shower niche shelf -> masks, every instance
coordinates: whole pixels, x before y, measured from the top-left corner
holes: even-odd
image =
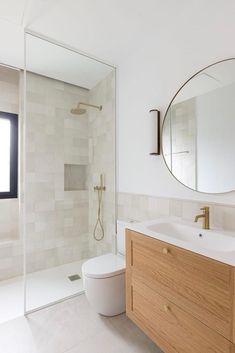
[[[86,182],[87,174],[87,165],[66,164],[64,166],[64,191],[70,191],[87,190]]]

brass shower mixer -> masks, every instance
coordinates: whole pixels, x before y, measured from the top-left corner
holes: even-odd
[[[100,177],[100,185],[94,186],[94,191],[105,191],[106,189],[106,187],[104,185],[103,174],[101,174]]]
[[[94,191],[105,191],[106,189],[106,187],[104,186],[95,186],[94,189]]]

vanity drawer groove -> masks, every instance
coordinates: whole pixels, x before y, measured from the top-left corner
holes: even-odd
[[[127,231],[127,246],[131,238],[132,245],[132,253],[127,254],[127,272],[129,271],[131,278],[137,282],[141,283],[150,289],[165,297],[173,303],[182,308],[190,314],[231,341],[233,341],[232,316],[233,318],[233,267],[207,258],[191,252],[162,242],[132,231]],[[164,248],[168,249],[168,253],[162,253]],[[129,261],[128,257],[131,257]]]
[[[176,305],[143,284],[132,279],[132,306],[133,310],[127,310],[128,316],[149,336],[154,340],[157,345],[167,353],[230,353],[234,351],[234,345],[228,340],[216,332]]]
[[[151,262],[150,259],[145,257],[141,252],[136,251],[134,253],[138,260],[132,270],[136,272],[141,276],[142,274],[143,279],[154,285],[155,284],[158,286],[162,284],[169,289],[176,291],[186,298],[190,298],[190,302],[194,302],[199,304],[206,309],[206,308],[221,318],[227,318],[229,317],[231,305],[229,299],[230,287],[224,291],[221,287],[217,288],[212,284],[209,281],[201,280],[193,287],[191,272],[189,268],[185,269],[180,269],[177,274],[175,273],[178,269],[178,267],[169,271],[169,266],[173,267],[176,264],[166,261],[162,263],[156,260],[156,264],[149,267],[145,265],[147,259],[151,266]]]

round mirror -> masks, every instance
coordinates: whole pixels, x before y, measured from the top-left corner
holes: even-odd
[[[164,119],[162,131],[162,149],[165,162],[172,175],[180,182],[191,189],[201,192],[210,193],[223,193],[235,190],[235,58],[224,60],[211,65],[200,71],[188,80],[180,89],[173,98],[168,108]]]

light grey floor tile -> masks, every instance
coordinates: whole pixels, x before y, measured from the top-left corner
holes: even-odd
[[[0,325],[0,352],[9,353],[112,353],[162,353],[151,340],[150,340],[124,315],[120,315],[112,318],[108,318],[97,315],[90,307],[84,295],[75,298],[31,314],[26,318],[22,317]]]
[[[137,328],[125,315],[121,315],[116,317],[110,318],[102,317],[98,316],[97,327],[97,332],[92,336],[84,340],[79,342],[75,347],[65,353],[121,353],[119,352],[128,353],[161,353],[160,349],[149,339],[144,335],[142,331]]]

